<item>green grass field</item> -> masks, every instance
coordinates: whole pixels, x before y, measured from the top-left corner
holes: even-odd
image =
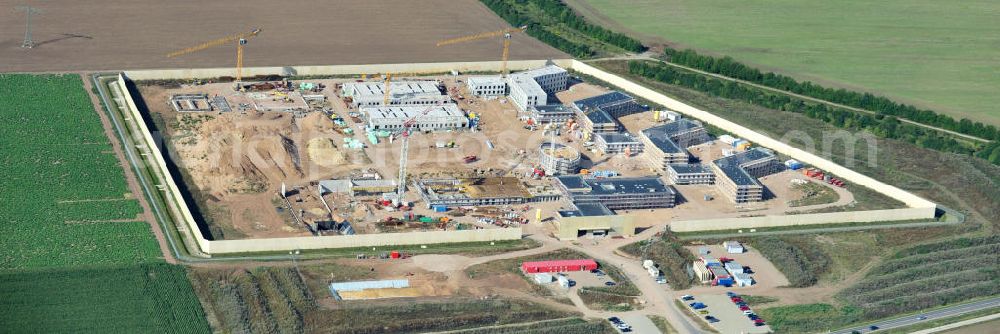
[[[1000,125],[1000,75],[1000,2],[983,0],[963,1],[959,3],[925,0],[897,0],[875,1],[850,0],[821,2],[796,0],[755,1],[719,0],[570,0],[570,4],[593,20],[621,27],[646,36],[717,55],[726,55],[761,68],[828,85],[883,94],[897,100],[957,116]]]
[[[0,75],[0,181],[0,266],[0,332],[47,333],[115,332],[124,333],[203,333],[210,329],[183,267],[166,265],[147,222],[139,221],[142,210],[134,194],[130,194],[121,168],[79,75]]]

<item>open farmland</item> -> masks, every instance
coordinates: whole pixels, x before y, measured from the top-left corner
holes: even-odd
[[[78,75],[0,75],[0,82],[5,100],[0,107],[0,183],[0,245],[5,251],[0,257],[0,326],[4,331],[50,333],[110,332],[145,333],[203,333],[209,328],[183,268],[165,264],[147,222],[140,221],[142,209],[128,187],[110,141],[104,135],[100,121]]]
[[[39,71],[222,67],[235,65],[235,48],[223,46],[175,58],[165,58],[167,53],[259,27],[263,33],[250,41],[245,54],[245,66],[361,64],[500,60],[502,42],[498,39],[467,43],[451,47],[435,47],[438,40],[505,28],[507,24],[476,0],[388,1],[337,1],[283,2],[266,0],[189,2],[102,0],[51,4],[33,4],[43,12],[33,18],[33,34],[37,47],[28,51],[20,48],[24,24],[23,14],[13,10],[0,11],[0,31],[6,32],[0,39],[0,71]],[[519,35],[512,38],[511,59],[541,59],[566,56],[560,52],[527,36]]]
[[[962,302],[972,298],[992,296],[1000,292],[996,274],[1000,271],[1000,263],[994,255],[1000,246],[1000,240],[996,236],[953,239],[915,246],[898,251],[868,272],[864,278],[837,294],[833,303],[779,306],[760,310],[760,314],[779,332],[811,332],[844,326],[857,321],[876,319],[938,306]]]
[[[41,76],[19,75],[0,75],[0,85],[9,93],[0,107],[0,163],[5,167],[0,169],[0,218],[0,246],[7,250],[0,257],[0,269],[96,264],[122,264],[153,260],[159,253],[156,242],[149,236],[149,224],[138,221],[142,209],[126,184],[121,168],[78,75],[53,75]]]
[[[460,297],[441,300],[410,299],[403,302],[385,301],[349,301],[335,302],[336,309],[318,303],[320,299],[332,299],[326,287],[310,292],[293,268],[258,268],[251,270],[195,270],[194,275],[197,289],[205,304],[216,330],[223,332],[242,333],[410,333],[522,323],[568,317],[574,314],[554,310],[529,302],[501,299],[480,300]],[[595,332],[593,326],[584,324],[556,323],[553,327],[579,328]]]
[[[1000,89],[1000,78],[996,61],[1000,54],[1000,3],[981,0],[963,2],[961,6],[930,0],[909,1],[899,0],[871,2],[858,0],[827,2],[788,0],[762,2],[723,0],[701,1],[679,0],[574,0],[568,2],[591,19],[627,31],[631,31],[653,43],[665,42],[714,54],[731,56],[737,60],[806,80],[885,95],[893,99],[962,117],[1000,125],[1000,112],[996,107],[1000,99],[994,92]]]

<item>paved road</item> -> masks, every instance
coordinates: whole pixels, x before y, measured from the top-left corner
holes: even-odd
[[[964,304],[956,305],[905,317],[876,322],[871,324],[877,326],[881,330],[903,327],[913,325],[921,322],[951,317],[960,315],[976,311],[1000,307],[1000,297],[995,297],[990,299]],[[854,331],[865,333],[872,332],[867,325],[863,327],[854,327],[831,332],[834,334],[848,334]],[[920,320],[920,316],[927,317]]]

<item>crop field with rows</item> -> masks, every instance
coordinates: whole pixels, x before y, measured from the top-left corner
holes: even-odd
[[[82,264],[123,264],[156,257],[158,252],[153,239],[132,237],[150,233],[145,223],[135,222],[142,209],[127,188],[121,168],[103,131],[99,119],[78,75],[40,75],[6,74],[0,76],[4,99],[0,108],[0,166],[0,222],[0,247],[7,250],[0,258],[0,269],[42,267]]]
[[[197,293],[205,298],[206,312],[219,333],[412,333],[473,328],[522,323],[571,317],[575,314],[553,310],[538,304],[520,301],[500,299],[483,300],[460,298],[452,298],[442,301],[415,301],[393,302],[355,301],[339,302],[336,310],[317,305],[317,299],[329,298],[329,292],[314,296],[293,268],[257,268],[250,270],[230,270],[196,269],[191,272]],[[586,323],[554,323],[552,327],[562,327],[593,332],[601,327]]]
[[[0,331],[26,333],[204,333],[210,329],[183,267],[166,264],[147,222],[141,221],[142,208],[127,186],[122,169],[79,75],[46,75],[2,74],[0,80],[0,185],[0,264]]]

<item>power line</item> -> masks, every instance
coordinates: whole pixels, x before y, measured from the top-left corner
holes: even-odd
[[[25,12],[26,16],[26,21],[25,36],[21,48],[32,48],[36,45],[32,39],[31,22],[31,18],[32,14],[37,14],[41,12],[37,8],[29,6],[18,6],[17,9]]]

